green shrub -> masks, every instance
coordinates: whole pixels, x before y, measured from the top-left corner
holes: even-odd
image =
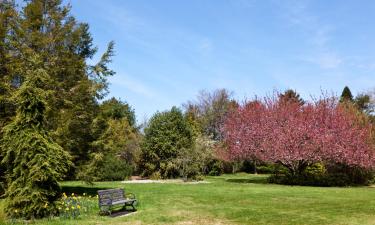
[[[240,170],[242,172],[250,173],[254,173],[255,171],[255,165],[253,161],[248,160],[244,160],[241,164],[242,164]],[[258,170],[258,166],[256,169]]]
[[[160,173],[160,171],[155,171],[154,174],[153,172],[149,178],[152,180],[158,180],[162,179],[162,177]]]
[[[342,164],[327,164],[326,167],[327,169],[326,186],[344,186],[363,185],[369,185],[374,177],[374,171],[365,169],[358,167],[354,167]]]
[[[223,173],[228,174],[233,173],[240,172],[239,169],[239,163],[237,162],[222,161],[223,169]]]
[[[179,176],[179,169],[178,165],[175,164],[177,163],[170,161],[160,162],[160,174],[161,174],[163,178],[175,178]]]
[[[275,171],[275,164],[270,164],[262,162],[261,163],[258,159],[255,164],[254,160],[245,160],[241,162],[237,162],[239,163],[239,167],[237,172],[253,173],[264,174],[273,174]]]
[[[257,173],[262,174],[270,174],[274,173],[275,169],[274,165],[272,164],[268,164],[270,165],[265,165],[257,166],[256,171],[257,169]]]
[[[100,153],[95,153],[92,158],[89,164],[82,167],[78,175],[78,178],[83,180],[89,183],[96,181],[113,181],[124,180],[128,178],[132,175],[132,166],[130,165],[124,160],[117,156],[110,154],[104,155]]]
[[[103,167],[99,169],[99,181],[115,181],[128,179],[132,174],[132,167],[124,160],[116,156],[111,155],[107,155],[104,159],[105,163]]]
[[[208,175],[213,176],[221,176],[219,175],[223,174],[224,170],[223,162],[219,160],[215,159],[213,159],[208,163],[207,168],[208,166]]]
[[[373,171],[367,170],[357,167],[353,167],[345,165],[339,164],[328,164],[316,163],[307,167],[301,174],[297,174],[293,175],[288,172],[285,168],[280,170],[279,169],[279,173],[275,173],[269,178],[269,182],[274,183],[292,185],[322,186],[348,186],[363,185],[367,185],[371,182],[374,177]]]

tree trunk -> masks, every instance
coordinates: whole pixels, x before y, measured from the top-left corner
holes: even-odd
[[[254,174],[257,174],[257,164],[255,159],[253,163],[254,165]]]

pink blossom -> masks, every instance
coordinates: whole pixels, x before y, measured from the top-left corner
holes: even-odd
[[[268,162],[280,163],[285,166],[292,172],[300,171],[312,163],[327,161],[365,168],[372,168],[374,164],[374,147],[370,139],[370,135],[372,128],[369,123],[358,124],[356,115],[338,104],[334,98],[324,98],[315,102],[302,105],[297,102],[289,102],[281,101],[276,96],[259,101],[247,102],[240,106],[227,117],[223,129],[225,136],[225,141],[228,147],[228,155],[232,160],[256,158]]]

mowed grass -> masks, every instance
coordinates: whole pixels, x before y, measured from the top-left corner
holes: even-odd
[[[205,179],[211,183],[204,184],[173,184],[169,183],[163,184],[123,184],[119,182],[100,182],[91,187],[79,182],[63,182],[64,191],[68,192],[96,194],[97,189],[121,187],[127,191],[135,193],[139,201],[137,213],[123,217],[111,218],[98,215],[97,199],[84,198],[93,206],[90,211],[80,216],[79,220],[54,218],[35,221],[30,224],[147,224],[320,224],[375,224],[375,188],[369,187],[340,188],[310,187],[273,185],[265,183],[266,176],[260,175],[237,174],[235,175],[225,175],[218,177],[209,177]],[[0,220],[5,218],[0,210]]]

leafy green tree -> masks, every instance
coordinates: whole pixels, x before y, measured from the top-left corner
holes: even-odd
[[[210,165],[214,160],[214,153],[213,148],[214,150],[215,141],[205,136],[199,136],[195,138],[194,145],[190,148],[185,148],[180,150],[175,161],[180,171],[180,174],[185,181],[190,179],[197,180],[201,179],[201,175],[208,174],[212,171]]]
[[[180,151],[187,149],[191,149],[194,143],[192,130],[181,112],[178,108],[174,107],[170,111],[160,112],[156,113],[150,120],[148,126],[144,129],[145,134],[142,145],[141,167],[143,170],[143,175],[148,176],[155,174],[159,174],[163,178],[177,177],[179,175],[178,166],[173,162],[177,157]]]
[[[15,119],[4,128],[4,134],[1,145],[2,149],[1,153],[3,156],[2,163],[5,167],[7,172],[7,183],[5,209],[7,215],[11,217],[31,219],[45,217],[57,213],[55,202],[60,196],[60,188],[58,182],[65,174],[68,168],[71,164],[69,154],[53,141],[49,133],[46,129],[46,110],[48,107],[46,99],[48,98],[50,93],[44,89],[50,78],[39,62],[36,66],[37,59],[33,58],[32,64],[26,73],[27,77],[19,89],[15,92],[14,99],[17,104],[17,113]]]
[[[340,102],[345,102],[345,101],[349,102],[353,102],[353,96],[348,86],[345,86],[343,90],[340,98]]]
[[[133,109],[126,103],[114,98],[112,98],[101,103],[92,127],[92,133],[95,140],[91,143],[90,161],[82,167],[79,174],[79,178],[88,182],[97,181],[120,179],[122,180],[131,175],[132,171],[138,170],[137,164],[139,160],[140,150],[140,135],[135,126],[135,114]],[[116,166],[107,166],[105,167],[107,171],[103,171],[104,165],[118,165]]]
[[[124,176],[116,176],[117,179],[124,179],[130,176],[133,170],[137,169],[137,163],[139,158],[140,152],[139,134],[130,126],[126,118],[120,119],[108,119],[106,129],[97,140],[93,142],[93,150],[91,154],[91,158],[87,165],[83,166],[80,172],[79,177],[84,180],[89,182],[94,181],[114,180],[114,177],[110,174],[121,174]],[[119,165],[116,167],[106,167],[109,171],[103,171],[103,165],[109,163],[107,164]]]
[[[126,119],[131,127],[135,127],[136,125],[136,119],[134,109],[127,103],[117,99],[113,97],[111,99],[104,101],[100,104],[100,110],[99,115],[103,117],[105,119],[119,119],[126,118]]]

